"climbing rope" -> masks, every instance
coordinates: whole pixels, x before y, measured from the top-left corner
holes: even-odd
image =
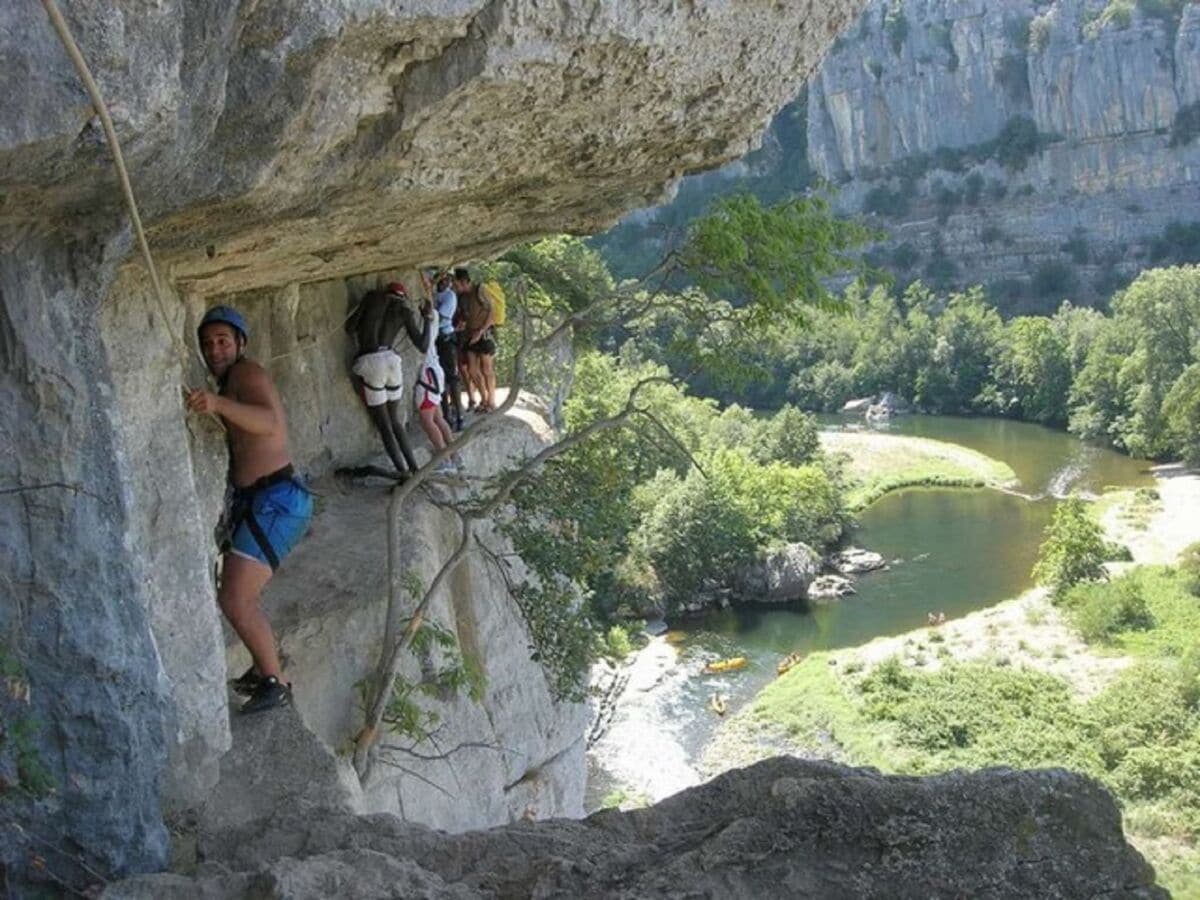
[[[55,30],[85,87],[94,109],[100,120],[109,146],[112,152],[125,203],[129,211],[142,254],[149,272],[155,297],[169,334],[179,355],[185,373],[190,360],[189,348],[172,326],[161,284],[148,244],[119,143],[105,102],[84,58],[54,0],[40,0]],[[190,349],[203,366],[203,360],[195,348]]]

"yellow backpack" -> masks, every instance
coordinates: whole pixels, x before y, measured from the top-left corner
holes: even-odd
[[[480,292],[490,304],[493,311],[493,324],[497,326],[505,325],[506,319],[506,295],[500,284],[495,279],[480,284]]]

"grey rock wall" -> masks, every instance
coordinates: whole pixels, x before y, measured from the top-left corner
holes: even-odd
[[[21,703],[6,707],[4,755],[16,744],[15,716],[26,721],[27,753],[14,785],[6,778],[0,793],[0,871],[21,872],[34,852],[78,876],[78,860],[102,872],[143,871],[161,864],[167,846],[160,810],[159,780],[167,758],[167,734],[176,721],[153,632],[147,585],[153,561],[136,542],[137,502],[123,461],[119,402],[112,389],[113,375],[100,342],[103,288],[113,266],[98,245],[84,241],[67,246],[28,235],[7,244],[0,270],[0,494],[0,641],[7,670],[15,664],[28,691]],[[34,766],[50,778],[47,784],[31,775]]]
[[[360,4],[224,2],[63,0],[60,4],[107,99],[168,290],[165,319],[138,273],[108,149],[78,80],[37,4],[7,4],[0,11],[0,82],[20,87],[0,93],[0,428],[9,452],[0,461],[0,489],[33,488],[0,495],[2,530],[0,637],[28,675],[34,751],[55,778],[58,790],[39,808],[24,800],[16,821],[40,823],[55,840],[84,850],[104,874],[154,867],[164,859],[163,804],[174,815],[204,796],[228,740],[218,687],[224,676],[209,574],[210,536],[224,468],[219,431],[181,413],[180,389],[201,376],[168,334],[186,343],[203,306],[231,295],[251,316],[254,355],[268,359],[291,418],[293,454],[302,467],[319,472],[374,445],[344,376],[345,343],[308,350],[339,322],[358,274],[475,256],[528,236],[563,230],[587,231],[658,194],[668,180],[739,156],[815,63],[831,36],[859,10],[858,2],[641,3],[637,4],[371,0]],[[30,838],[3,844],[14,873],[30,860]],[[69,880],[79,874],[68,853],[50,859]]]

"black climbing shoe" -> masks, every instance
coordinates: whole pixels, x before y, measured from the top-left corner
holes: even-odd
[[[260,681],[258,686],[248,700],[242,706],[240,711],[244,714],[252,714],[290,705],[292,698],[291,683],[283,683],[273,676],[268,676]]]
[[[237,693],[246,696],[250,696],[255,692],[262,681],[262,677],[252,666],[240,676],[229,681],[230,687]]]

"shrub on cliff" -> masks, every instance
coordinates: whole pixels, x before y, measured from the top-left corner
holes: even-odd
[[[1181,554],[1177,564],[1183,588],[1193,596],[1200,597],[1200,541],[1188,546]]]
[[[1140,580],[1127,576],[1108,585],[1092,584],[1079,584],[1065,596],[1064,605],[1068,607],[1071,619],[1085,640],[1091,643],[1107,642],[1120,632],[1153,628],[1154,620],[1146,601]]]

